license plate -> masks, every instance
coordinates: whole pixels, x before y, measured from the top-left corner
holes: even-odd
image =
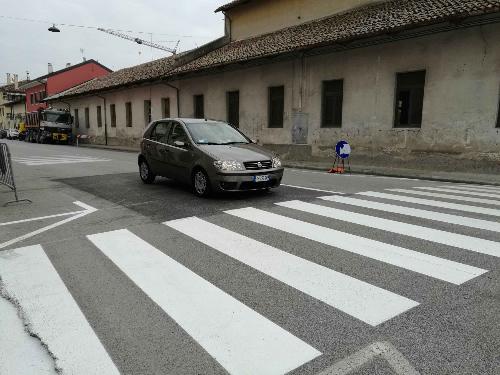
[[[258,176],[254,176],[254,182],[266,182],[270,180],[270,179],[269,175],[256,175]]]

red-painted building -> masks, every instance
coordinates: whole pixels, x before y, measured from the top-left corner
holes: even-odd
[[[50,72],[46,75],[36,78],[21,86],[20,89],[24,90],[26,94],[26,112],[32,112],[46,108],[47,104],[43,101],[45,97],[61,92],[97,77],[105,75],[113,71],[93,59],[75,65],[67,67],[58,71]],[[51,66],[49,64],[49,71]]]

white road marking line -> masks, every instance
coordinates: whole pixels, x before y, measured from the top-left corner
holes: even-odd
[[[343,359],[327,369],[316,375],[344,375],[351,374],[356,370],[379,357],[383,358],[397,375],[420,375],[419,372],[414,369],[410,363],[394,346],[387,342],[375,342],[367,347]]]
[[[500,186],[484,185],[452,185],[455,187],[462,187],[468,189],[480,190],[491,191],[500,192]],[[448,187],[451,185],[448,185],[444,187]]]
[[[84,211],[81,211],[75,215],[63,220],[49,225],[15,238],[2,243],[0,243],[0,249],[7,247],[21,241],[57,227],[67,223],[85,216],[98,210],[97,209],[79,201],[73,202],[73,203],[85,209]]]
[[[419,303],[391,292],[309,261],[203,220],[194,217],[165,222],[164,224],[213,248],[284,283],[368,324],[376,326],[418,305]]]
[[[256,312],[127,230],[120,230],[110,232],[86,236],[153,300],[230,373],[241,374],[284,374],[322,354],[317,350]]]
[[[414,208],[395,205],[347,197],[331,196],[326,196],[324,197],[319,197],[318,199],[366,208],[421,218],[474,228],[496,232],[500,232],[500,223],[496,222],[448,214]]]
[[[2,291],[19,304],[29,332],[36,334],[47,346],[56,359],[56,366],[65,374],[119,374],[118,370],[81,311],[40,245],[36,245],[17,249],[0,252],[0,272],[3,284]]]
[[[13,161],[30,166],[46,165],[50,165],[79,163],[102,162],[109,161],[112,159],[106,159],[88,156],[70,155],[55,155],[53,156],[43,156],[21,157],[13,157]]]
[[[427,199],[391,194],[375,192],[361,192],[356,194],[360,195],[398,201],[442,208],[487,215],[500,217],[500,210],[482,207],[459,204]]]
[[[43,220],[51,218],[66,216],[75,215],[83,212],[85,211],[73,211],[75,212],[70,212],[45,216],[38,217],[13,221],[9,222],[0,223],[0,226],[4,226],[22,223],[33,221]]]
[[[483,254],[500,257],[500,243],[488,240],[421,226],[377,217],[324,206],[295,200],[295,201],[276,203],[277,205],[300,211],[355,224],[412,237],[445,245],[464,249]],[[470,272],[475,273],[479,275],[488,271],[471,266]]]
[[[467,190],[458,190],[454,188],[445,188],[423,187],[414,187],[414,189],[426,190],[433,191],[443,192],[448,193],[472,195],[481,197],[485,197],[496,198],[500,199],[500,192],[497,194]]]
[[[413,190],[405,189],[386,189],[389,191],[408,194],[423,196],[440,198],[454,200],[458,200],[466,202],[485,204],[500,205],[500,201],[487,199],[468,197],[466,196],[445,194],[425,192]]]
[[[325,190],[314,188],[299,186],[285,184],[281,184],[281,186],[283,186],[293,188],[306,190],[313,191],[328,193],[335,194],[344,194],[344,193],[327,190]]]
[[[24,164],[28,166],[51,165],[65,164],[84,163],[105,162],[110,161],[110,159],[102,159],[98,160],[66,160],[62,161],[44,162],[26,162],[22,164]]]
[[[308,239],[389,264],[455,284],[461,284],[478,276],[477,268],[415,251],[354,235],[302,221],[254,208],[247,208],[225,211],[228,214]]]
[[[71,159],[101,159],[97,157],[88,156],[70,155],[54,155],[52,156],[37,156],[21,157],[23,156],[18,157],[14,156],[13,159],[20,160],[50,160]]]

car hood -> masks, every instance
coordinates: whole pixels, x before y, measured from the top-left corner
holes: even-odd
[[[233,160],[242,162],[270,160],[275,154],[259,145],[253,144],[237,144],[233,145],[197,145],[201,150],[216,160]]]

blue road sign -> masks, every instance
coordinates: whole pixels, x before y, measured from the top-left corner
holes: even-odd
[[[351,148],[348,142],[343,140],[340,140],[336,145],[335,149],[338,156],[343,159],[349,158],[349,157],[351,153]]]

